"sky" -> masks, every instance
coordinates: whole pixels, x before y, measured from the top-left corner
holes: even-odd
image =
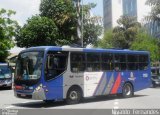
[[[23,26],[26,22],[27,19],[31,17],[31,16],[39,13],[39,9],[40,1],[42,0],[0,0],[0,8],[8,9],[16,11],[16,15],[12,17],[14,18],[13,19],[17,20],[20,25]],[[97,4],[96,8],[95,8],[92,10],[93,14],[101,16],[103,16],[103,0],[83,0],[83,2],[84,4],[92,2]]]

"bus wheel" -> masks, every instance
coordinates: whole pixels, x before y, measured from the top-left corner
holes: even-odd
[[[73,87],[70,89],[69,90],[67,94],[66,103],[69,104],[75,104],[79,103],[82,98],[82,93],[80,89],[81,88]]]
[[[133,87],[131,83],[125,83],[122,90],[122,95],[124,98],[128,98],[133,96],[134,94]]]

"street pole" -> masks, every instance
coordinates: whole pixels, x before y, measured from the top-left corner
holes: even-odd
[[[76,2],[77,14],[77,36],[79,40],[80,44],[81,42],[81,47],[83,47],[83,0],[82,1],[82,6],[81,4],[81,0],[74,0],[75,4]],[[81,5],[82,7],[82,20],[80,16],[81,10]]]
[[[84,17],[83,16],[83,0],[82,1],[82,14],[81,25],[82,23],[81,28],[81,38],[82,42],[81,40],[82,46],[83,47],[84,46],[83,41],[83,28],[84,30],[83,21]]]

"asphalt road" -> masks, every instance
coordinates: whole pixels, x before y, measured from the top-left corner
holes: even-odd
[[[160,107],[160,88],[147,88],[149,89],[142,90],[138,92],[135,92],[135,96],[131,98],[123,98],[115,96],[110,96],[100,97],[85,99],[82,103],[74,105],[66,105],[65,102],[61,102],[45,103],[42,101],[29,100],[25,99],[21,99],[14,97],[13,91],[11,90],[4,89],[0,89],[0,108],[17,109],[34,109],[38,108],[49,109],[159,109]]]

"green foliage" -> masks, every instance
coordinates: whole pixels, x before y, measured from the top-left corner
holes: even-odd
[[[100,39],[98,42],[98,47],[103,48],[107,48],[105,49],[109,48],[113,48],[113,44],[112,41],[113,35],[112,30],[109,30],[105,32],[103,39]]]
[[[77,37],[77,17],[76,8],[72,0],[41,0],[40,9],[40,15],[38,16],[34,16],[30,19],[28,19],[26,24],[21,28],[17,29],[18,32],[16,37],[17,45],[21,47],[26,47],[46,45],[61,45],[74,44],[79,43],[79,39]],[[94,44],[97,42],[98,36],[100,36],[102,31],[102,27],[94,22],[90,23],[90,18],[87,17],[90,10],[95,7],[95,4],[90,3],[89,5],[86,5],[82,8],[84,8],[83,13],[81,12],[86,18],[84,18],[84,27],[83,31],[84,45],[85,46],[88,44]]]
[[[137,50],[142,50],[149,51],[151,56],[151,60],[153,61],[157,61],[160,57],[160,54],[157,40],[158,39],[154,38],[146,33],[147,32],[141,31],[139,31],[136,36],[136,39],[131,46],[130,49]]]
[[[83,12],[80,13],[83,14],[83,36],[84,40],[83,38],[83,44],[85,48],[88,44],[91,44],[97,46],[98,41],[98,37],[102,34],[102,28],[103,30],[102,26],[97,22],[101,20],[101,17],[95,16],[91,16],[90,11],[91,9],[96,7],[96,4],[92,3],[88,3],[87,5],[80,6],[83,7]]]
[[[78,44],[79,42],[78,38],[77,37],[77,12],[76,8],[77,9],[74,5],[73,0],[41,0],[40,9],[40,15],[43,16],[50,18],[53,20],[58,28],[60,36],[70,44]],[[100,36],[102,32],[102,27],[99,25],[97,24],[96,26],[95,22],[91,22],[90,10],[96,6],[97,5],[93,3],[89,3],[89,4],[81,6],[81,13],[80,17],[82,20],[82,13],[83,15],[83,22],[84,26],[83,31],[84,47],[85,46],[88,44],[96,44],[97,42],[98,36]],[[83,13],[82,10],[82,6],[83,8]],[[93,16],[92,18],[94,18]]]
[[[46,17],[34,16],[32,18],[27,20],[27,24],[26,24],[21,28],[19,29],[19,33],[18,33],[16,38],[17,44],[20,47],[28,47],[35,46],[52,45],[56,45],[61,43],[62,42],[60,37],[57,36],[59,36],[58,34],[58,30],[54,22],[50,19]]]
[[[83,44],[85,48],[88,44],[96,45],[98,41],[98,36],[100,36],[102,32],[102,27],[100,25],[88,24],[84,24],[83,36],[84,40],[83,38]]]
[[[15,36],[16,32],[16,28],[18,27],[18,23],[10,18],[11,16],[15,14],[15,12],[11,10],[0,9],[0,62],[4,62],[8,55],[8,50],[12,47],[14,46],[13,37]]]
[[[112,30],[107,31],[104,36],[103,39],[99,40],[98,45],[98,47],[105,48],[120,48],[127,49],[138,50],[142,50],[149,51],[151,55],[151,59],[152,61],[156,61],[160,59],[160,42],[155,38],[147,34],[141,26],[141,25],[134,20],[134,18],[126,16],[122,16],[118,21],[119,26],[116,27]]]
[[[53,21],[56,25],[58,27],[59,33],[62,39],[63,37],[64,41],[66,39],[69,43],[73,43],[77,41],[76,36],[77,33],[76,32],[77,19],[76,14],[76,8],[75,8],[72,0],[41,0],[40,9],[40,15],[43,16],[47,17],[53,20]]]
[[[126,16],[121,16],[119,20],[118,18],[118,21],[117,21],[119,25],[120,26],[115,27],[113,30],[113,46],[117,48],[127,49],[130,48],[131,45],[135,38],[139,28],[141,27],[140,23],[136,22],[134,17]]]
[[[147,0],[146,3],[147,5],[151,6],[151,11],[149,15],[145,17],[147,21],[152,22],[153,22],[153,26],[152,24],[153,28],[155,26],[157,26],[157,23],[159,27],[160,25],[160,0]],[[155,40],[158,42],[156,42],[156,46],[154,47],[156,47],[158,43],[159,50],[159,54],[156,55],[159,55],[159,59],[156,60],[159,60],[160,58],[160,41],[159,40]]]
[[[61,25],[62,25],[67,22],[72,20],[73,17],[75,20],[76,12],[75,14],[76,10],[73,6],[73,4],[72,0],[41,0],[40,8],[40,12],[41,16],[45,16],[50,18],[53,19],[56,24]]]
[[[101,41],[100,39],[99,46],[100,46],[104,48],[109,48],[113,47],[116,48],[129,49],[136,37],[136,35],[138,31],[141,26],[138,22],[136,22],[134,17],[125,16],[121,16],[119,20],[117,21],[119,25],[120,26],[115,27],[111,32],[111,30],[106,32],[103,39]]]
[[[147,0],[146,3],[146,4],[151,6],[152,7],[151,10],[150,14],[147,16],[146,15],[146,20],[156,22],[154,21],[160,22],[160,0]]]
[[[147,0],[146,3],[148,5],[159,5],[160,3],[160,1],[158,0]]]

